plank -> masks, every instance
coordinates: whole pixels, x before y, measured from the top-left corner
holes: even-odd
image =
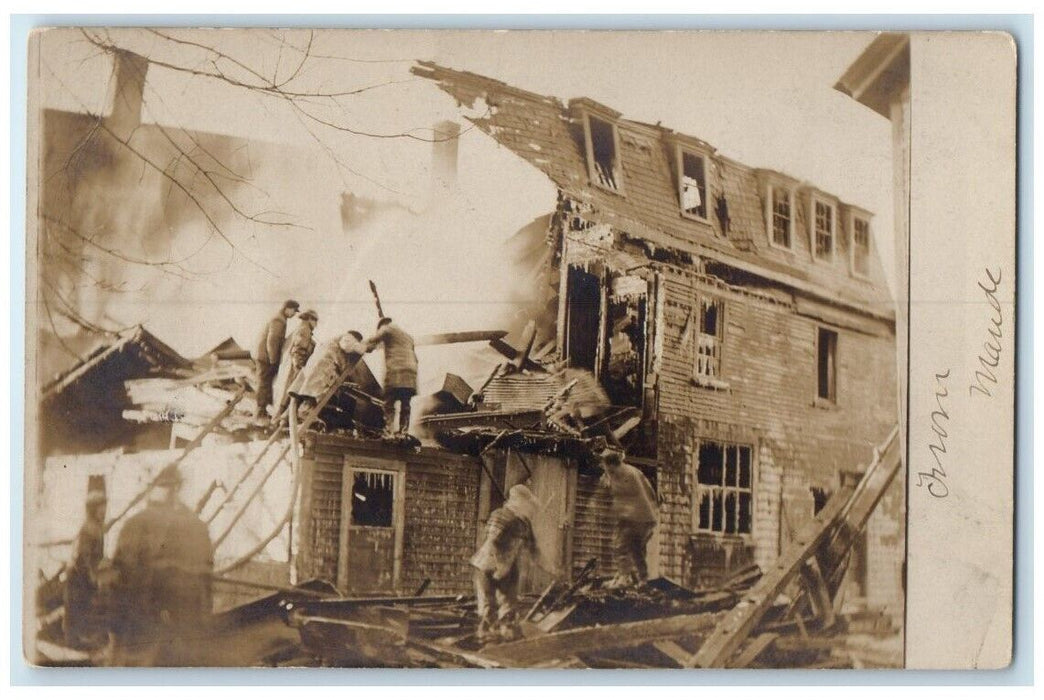
[[[696,635],[710,631],[724,617],[724,613],[689,614],[628,623],[613,624],[573,629],[486,647],[482,651],[483,656],[507,666],[515,667],[526,666],[569,656],[615,648],[625,648],[659,640],[688,635]]]
[[[781,636],[777,633],[764,633],[754,639],[729,665],[730,668],[747,668],[756,660],[758,656],[776,641]]]

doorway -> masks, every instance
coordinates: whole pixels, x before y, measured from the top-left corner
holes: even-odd
[[[403,471],[365,466],[346,465],[342,496],[341,553],[338,575],[338,587],[352,594],[390,593],[394,591],[398,582],[402,550],[403,517]]]

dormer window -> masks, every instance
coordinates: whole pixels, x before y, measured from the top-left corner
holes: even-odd
[[[852,237],[851,252],[851,269],[854,276],[865,278],[869,278],[870,274],[870,222],[868,218],[854,213],[851,216],[851,224],[850,228]]]
[[[770,240],[772,245],[792,250],[793,244],[793,226],[794,220],[793,191],[789,188],[771,184],[769,188],[770,196]]]
[[[817,260],[828,262],[834,262],[836,224],[836,208],[834,204],[814,196],[812,200],[811,232],[813,257]]]
[[[707,162],[705,156],[679,146],[677,151],[679,176],[678,180],[680,209],[683,216],[700,220],[708,220],[707,167]]]
[[[618,192],[622,190],[622,180],[619,162],[618,134],[616,126],[613,122],[585,113],[585,127],[587,159],[590,179],[595,184],[606,189]]]

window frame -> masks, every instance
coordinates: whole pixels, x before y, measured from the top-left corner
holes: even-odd
[[[835,264],[837,257],[838,206],[836,202],[821,195],[813,193],[810,198],[810,209],[808,218],[810,241],[810,253],[814,261],[830,264]],[[817,218],[816,207],[818,203],[829,207],[831,214],[831,227],[830,234],[831,248],[829,258],[817,254]]]
[[[726,313],[724,299],[715,296],[700,294],[694,299],[693,330],[694,335],[693,344],[692,376],[697,383],[704,382],[723,382],[725,319]],[[703,305],[705,301],[715,304],[718,308],[717,331],[715,338],[715,343],[718,350],[717,357],[717,374],[712,374],[699,373],[700,349],[701,337],[705,335],[702,331],[702,317]]]
[[[767,235],[770,246],[777,249],[793,252],[795,247],[796,214],[795,201],[795,187],[778,182],[770,182],[766,184],[767,189],[766,196],[766,211]],[[781,244],[775,241],[775,193],[776,189],[786,191],[790,213],[788,225],[789,246]]]
[[[858,211],[849,211],[849,223],[850,237],[849,246],[849,256],[850,272],[852,276],[861,279],[870,279],[871,271],[872,240],[873,240],[871,221],[871,217]],[[855,264],[856,256],[856,220],[865,221],[867,234],[866,251],[867,268],[865,273],[861,272],[857,269]]]
[[[620,143],[619,126],[616,120],[584,110],[583,115],[583,120],[588,177],[590,183],[605,191],[623,195],[625,191]],[[614,156],[613,163],[615,167],[613,172],[616,188],[603,184],[597,174],[591,125],[592,118],[607,124],[612,128]]]
[[[692,534],[702,536],[753,538],[756,519],[755,514],[755,493],[757,489],[757,450],[753,443],[729,441],[710,437],[697,439],[694,454],[692,470],[692,498],[690,506],[690,525]],[[722,463],[721,467],[722,481],[720,485],[705,484],[699,480],[700,454],[705,443],[713,443],[722,447]],[[735,531],[727,533],[723,512],[721,530],[714,529],[714,491],[721,491],[721,502],[723,511],[727,493],[736,493]],[[743,447],[747,449],[749,454],[749,486],[740,486],[740,451]],[[731,449],[736,451],[736,485],[726,485],[728,453]],[[741,494],[749,494],[748,526],[745,532],[741,530],[739,502]],[[708,522],[709,526],[705,528],[700,528],[700,511],[703,495],[707,491],[711,492]]]
[[[814,404],[823,407],[833,407],[838,405],[839,383],[840,374],[838,360],[840,353],[840,341],[841,335],[838,328],[817,324],[815,342],[815,381],[816,387],[814,395]],[[820,394],[820,357],[821,343],[824,332],[832,334],[834,339],[833,348],[832,376],[830,380],[831,396],[825,397]]]
[[[683,218],[702,223],[711,224],[710,192],[711,188],[710,175],[710,160],[709,153],[703,149],[678,142],[675,146],[675,163],[677,179],[676,193],[678,200],[679,213]],[[704,181],[702,197],[703,208],[706,213],[702,216],[688,212],[684,207],[684,158],[686,154],[699,158],[703,166],[703,175]]]

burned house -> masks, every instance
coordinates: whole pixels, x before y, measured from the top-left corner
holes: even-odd
[[[597,469],[587,463],[581,439],[540,419],[540,411],[559,390],[547,368],[565,366],[597,377],[618,420],[613,431],[657,488],[661,521],[649,549],[652,571],[692,587],[710,587],[755,564],[766,570],[837,490],[867,464],[896,424],[895,319],[873,236],[871,213],[785,173],[753,168],[730,159],[702,140],[653,125],[628,120],[611,108],[585,98],[563,103],[488,78],[424,63],[413,70],[483,116],[472,119],[477,128],[547,175],[559,191],[545,226],[526,227],[532,245],[516,242],[537,263],[532,284],[543,296],[533,304],[534,335],[522,338],[524,349],[502,348],[516,371],[495,374],[477,391],[471,412],[428,417],[426,424],[440,446],[404,453],[326,434],[306,437],[304,498],[298,539],[298,577],[322,576],[351,591],[408,590],[430,578],[433,592],[465,591],[469,584],[468,560],[491,507],[510,484],[529,475],[542,502],[553,565],[574,573],[593,557],[602,571],[610,569],[612,528]],[[893,480],[850,556],[848,596],[901,617],[905,506],[902,480]]]

